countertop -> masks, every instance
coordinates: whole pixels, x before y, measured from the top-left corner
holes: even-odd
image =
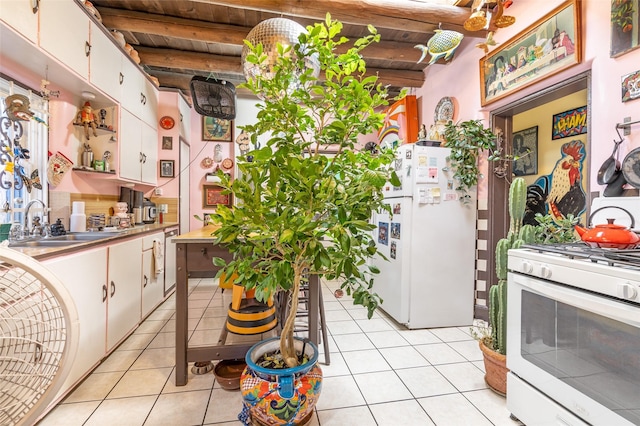
[[[61,255],[65,255],[111,243],[160,231],[173,227],[178,226],[178,223],[165,223],[161,224],[149,224],[136,226],[122,230],[116,231],[116,235],[111,236],[97,240],[79,242],[73,245],[58,247],[9,247],[15,250],[37,259],[43,259]]]
[[[211,235],[214,231],[220,228],[220,226],[211,224],[203,227],[199,229],[183,234],[174,237],[170,240],[175,243],[186,242],[190,242],[194,243],[201,242],[211,242],[215,237]]]

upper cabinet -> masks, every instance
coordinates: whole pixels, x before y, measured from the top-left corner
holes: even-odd
[[[88,16],[75,1],[41,1],[40,6],[40,28],[39,41],[40,47],[62,62],[86,80],[89,76],[89,57],[91,50],[90,31],[93,24]]]
[[[16,31],[33,43],[37,45],[38,31],[38,18],[37,9],[34,13],[32,2],[28,0],[2,0],[0,7],[0,20],[6,23]]]

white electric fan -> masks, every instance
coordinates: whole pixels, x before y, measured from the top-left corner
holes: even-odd
[[[77,350],[79,332],[78,317],[74,302],[60,280],[39,262],[28,256],[6,247],[0,247],[0,425],[32,425],[44,411],[56,395],[68,374]]]

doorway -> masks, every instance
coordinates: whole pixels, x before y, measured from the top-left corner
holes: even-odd
[[[519,138],[523,136],[536,142],[535,151],[531,152],[525,168],[512,161],[506,161],[506,177],[498,177],[499,173],[493,173],[494,165],[490,163],[487,175],[487,199],[478,201],[478,223],[476,277],[476,292],[474,312],[474,318],[488,319],[488,298],[489,288],[498,283],[495,271],[495,248],[498,241],[507,235],[509,226],[508,207],[508,193],[510,183],[515,173],[523,177],[528,186],[528,213],[531,213],[529,198],[539,192],[542,204],[538,211],[543,214],[550,210],[549,201],[555,167],[563,150],[573,154],[580,163],[580,187],[574,195],[578,202],[571,203],[571,212],[583,216],[590,205],[592,197],[589,191],[588,174],[590,167],[590,141],[588,127],[590,120],[591,101],[590,86],[591,72],[587,71],[562,82],[491,112],[491,126],[495,133],[499,135],[498,142],[509,156],[514,154],[515,135]],[[566,137],[555,134],[554,120],[559,120],[563,113],[572,111],[584,106],[586,117],[584,132]],[[555,204],[551,207],[556,209],[557,215],[564,212]],[[563,207],[565,214],[568,210],[565,203]]]
[[[189,202],[190,190],[190,145],[184,138],[180,137],[179,168],[180,172],[179,187],[179,217],[180,235],[189,232],[190,216],[189,212],[190,208]]]

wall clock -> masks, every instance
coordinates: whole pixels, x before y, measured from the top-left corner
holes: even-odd
[[[168,116],[164,116],[160,118],[159,123],[162,128],[166,130],[172,129],[175,125],[175,121],[172,117]]]

